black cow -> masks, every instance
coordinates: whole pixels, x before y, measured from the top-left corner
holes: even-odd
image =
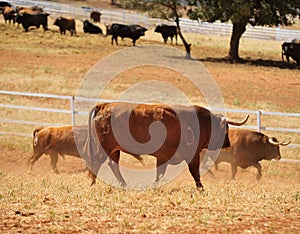
[[[172,26],[166,25],[162,24],[164,25],[158,25],[155,30],[155,32],[160,33],[161,33],[162,36],[164,40],[164,43],[168,43],[167,42],[169,36],[171,40],[171,44],[173,44],[173,38],[175,35],[176,43],[177,46],[177,37],[178,31],[177,33],[177,28],[176,26]]]
[[[6,6],[2,8],[2,13],[6,24],[7,20],[10,24],[12,20],[14,24],[15,22],[15,13],[16,13],[13,7]]]
[[[285,54],[287,62],[290,62],[289,57],[290,57],[295,61],[296,61],[299,66],[300,64],[300,41],[299,39],[295,39],[291,41],[293,42],[284,42],[282,45],[282,61],[284,57]]]
[[[48,18],[46,18],[50,15],[48,13],[34,14],[35,15],[25,13],[23,14],[17,15],[15,20],[18,24],[22,24],[23,28],[24,28],[25,32],[27,32],[29,27],[34,26],[38,28],[42,25],[44,29],[44,31],[48,30]]]
[[[91,23],[87,20],[84,20],[83,23],[83,30],[85,33],[96,34],[102,34],[102,32],[101,28]]]
[[[117,42],[118,37],[124,38],[128,38],[132,39],[134,47],[135,45],[136,40],[137,40],[142,36],[144,36],[147,29],[139,25],[129,25],[117,24],[115,23],[110,26],[106,25],[107,33],[107,35],[112,35],[112,39],[111,43],[113,44],[114,39],[115,41],[115,42],[118,46],[118,40]]]
[[[4,1],[0,1],[0,13],[1,13],[3,8],[6,7],[11,7],[11,4],[9,3]]]

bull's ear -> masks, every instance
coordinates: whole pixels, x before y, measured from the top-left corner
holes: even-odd
[[[263,137],[263,142],[264,144],[268,142],[269,140],[269,139],[265,134]]]

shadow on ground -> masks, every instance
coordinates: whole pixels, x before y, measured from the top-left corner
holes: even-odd
[[[243,64],[251,66],[255,66],[272,67],[276,67],[282,69],[300,69],[300,66],[293,62],[287,63],[289,62],[276,61],[272,60],[268,60],[256,59],[258,60],[252,59],[241,59],[239,63],[236,64]],[[207,57],[209,58],[199,59],[199,61],[204,62],[225,63],[230,64],[232,63],[227,59],[229,58],[213,58]]]

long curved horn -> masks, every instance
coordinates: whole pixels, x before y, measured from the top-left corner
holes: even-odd
[[[227,124],[233,125],[236,126],[241,126],[245,124],[249,118],[249,115],[247,115],[244,120],[240,122],[236,122],[227,120]]]
[[[290,144],[291,142],[291,140],[290,140],[286,142],[285,141],[281,143],[282,146],[286,146]]]

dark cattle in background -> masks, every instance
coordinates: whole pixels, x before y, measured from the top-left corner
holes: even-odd
[[[71,18],[70,18],[59,17],[55,20],[54,25],[59,27],[60,31],[60,33],[65,35],[67,30],[71,32],[71,36],[76,35],[75,19]]]
[[[282,61],[285,55],[287,61],[290,62],[290,57],[295,61],[296,61],[299,66],[300,64],[300,39],[295,39],[291,42],[284,42],[282,45]]]
[[[84,20],[83,23],[83,30],[85,33],[96,34],[102,34],[102,29],[99,27],[91,23],[87,20]]]
[[[32,15],[31,14],[23,13],[24,14],[17,15],[15,20],[18,24],[22,24],[23,27],[26,33],[28,31],[29,27],[34,26],[38,28],[42,25],[44,29],[44,31],[48,30],[48,18],[49,14],[48,13],[44,13]]]
[[[9,3],[4,1],[0,1],[0,7],[4,7],[9,6],[11,7],[11,4]]]
[[[5,6],[7,7],[3,7],[2,12],[5,22],[6,24],[7,20],[10,24],[12,20],[14,24],[15,22],[15,13],[16,13],[13,7]]]
[[[281,157],[280,150],[279,146],[284,146],[289,144],[291,142],[279,142],[276,138],[268,136],[260,132],[243,129],[230,129],[228,134],[231,145],[228,150],[221,150],[220,154],[214,163],[218,171],[218,164],[221,162],[227,162],[231,164],[232,175],[232,179],[234,179],[237,171],[237,167],[246,168],[252,166],[256,168],[258,173],[257,176],[257,180],[260,180],[262,176],[262,168],[259,162],[262,160],[270,160],[274,159],[279,160]],[[202,159],[204,155],[204,151],[201,155]]]
[[[172,107],[162,104],[139,104],[121,102],[101,103],[97,105],[90,111],[89,120],[89,135],[88,139],[92,142],[100,142],[103,152],[97,152],[101,147],[88,143],[86,151],[91,159],[91,168],[94,175],[92,184],[95,183],[96,176],[101,165],[100,161],[105,160],[105,153],[114,163],[110,164],[111,168],[119,182],[121,186],[127,186],[119,170],[120,151],[134,155],[148,154],[157,158],[157,173],[156,182],[164,175],[167,164],[178,164],[185,160],[188,164],[189,170],[195,181],[197,188],[203,188],[200,179],[199,164],[200,160],[199,153],[204,148],[215,150],[221,147],[229,147],[230,143],[227,136],[228,124],[241,125],[245,123],[247,119],[240,123],[228,121],[222,116],[213,114],[208,110],[199,106],[185,106],[177,105]],[[150,125],[158,122],[163,125],[166,131],[166,135],[164,141],[160,142],[159,138],[161,134],[158,130],[150,135],[149,131]],[[128,141],[128,133],[137,142]],[[148,143],[141,147],[137,146],[136,142],[141,143]],[[151,149],[158,144],[160,145],[158,149]],[[123,129],[128,127],[129,133]],[[97,158],[97,155],[102,155],[102,158]],[[150,140],[150,150],[148,144]]]
[[[115,23],[111,25],[112,26],[106,25],[107,35],[112,35],[112,38],[111,43],[113,44],[114,39],[115,41],[115,42],[118,46],[118,37],[124,38],[128,38],[132,39],[134,47],[135,45],[136,40],[137,40],[142,36],[144,36],[147,29],[139,25],[131,25],[117,24]]]
[[[166,25],[162,24],[164,25],[158,25],[155,30],[155,32],[160,33],[161,33],[162,36],[164,40],[164,43],[168,43],[167,42],[169,36],[171,40],[171,44],[173,44],[173,37],[175,37],[176,41],[176,46],[177,44],[177,37],[178,31],[177,33],[177,28],[176,26],[172,26]]]
[[[10,7],[13,6],[9,3],[4,1],[0,1],[0,13],[1,13],[4,7]]]
[[[16,6],[15,10],[16,12],[16,16],[22,15],[24,14],[35,15],[44,13],[43,8],[36,6],[31,6],[27,7],[23,6]],[[20,22],[19,24],[18,22],[18,28],[19,26]]]
[[[101,15],[102,15],[100,12],[96,11],[91,11],[90,16],[91,21],[96,23],[100,23],[101,19]]]

